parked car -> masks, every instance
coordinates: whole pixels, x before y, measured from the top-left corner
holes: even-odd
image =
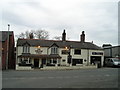
[[[110,67],[120,66],[120,59],[116,58],[106,58],[104,64],[106,66],[112,66]]]

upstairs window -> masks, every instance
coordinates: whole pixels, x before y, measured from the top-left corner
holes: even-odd
[[[62,50],[61,53],[64,54],[68,54],[68,51],[66,50]]]
[[[52,47],[51,50],[51,54],[58,54],[58,48],[56,47]]]
[[[81,50],[79,49],[75,49],[74,52],[74,54],[81,55]]]
[[[28,46],[23,46],[23,53],[29,53],[30,51],[30,47]]]

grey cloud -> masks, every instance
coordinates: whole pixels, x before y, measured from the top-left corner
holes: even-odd
[[[116,42],[116,33],[115,35],[112,33],[116,32],[117,26],[117,18],[118,20],[117,13],[117,3],[105,2],[107,3],[81,3],[73,4],[73,6],[69,8],[64,8],[60,10],[56,7],[53,8],[44,6],[41,2],[36,2],[32,1],[34,2],[26,2],[20,3],[21,5],[16,6],[17,7],[13,9],[15,10],[18,9],[22,5],[23,6],[27,6],[29,7],[28,9],[30,12],[30,9],[37,11],[31,15],[33,16],[37,14],[41,16],[31,18],[29,15],[23,15],[21,11],[20,15],[17,11],[13,12],[13,10],[8,8],[8,10],[4,11],[3,14],[3,18],[6,22],[8,21],[20,26],[23,27],[25,26],[29,28],[42,28],[50,30],[51,33],[54,32],[59,32],[55,34],[54,35],[58,34],[59,34],[60,30],[62,32],[63,29],[66,29],[68,34],[68,36],[70,39],[74,39],[79,40],[79,36],[82,30],[86,31],[87,36],[88,40],[93,41],[91,40],[103,43],[104,42],[110,42],[115,44]],[[52,5],[53,4],[49,5],[52,6]],[[43,16],[40,15],[43,14]],[[51,38],[53,35],[53,33],[52,35]],[[10,8],[13,8],[14,6],[13,7]],[[23,13],[25,13],[24,11]],[[66,5],[67,7],[67,4]],[[62,8],[62,5],[61,6]],[[74,6],[75,5],[77,6]],[[9,11],[10,10],[12,11]]]

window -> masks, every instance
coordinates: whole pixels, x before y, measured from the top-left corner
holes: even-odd
[[[23,62],[27,64],[29,63],[29,62],[28,58],[24,58]]]
[[[58,59],[58,63],[60,63],[60,59]]]
[[[62,61],[65,62],[67,60],[63,59]]]
[[[31,59],[29,58],[24,58],[22,59],[21,57],[19,64],[19,66],[31,66]]]
[[[79,59],[77,63],[79,64],[83,64],[83,59],[80,59],[80,61]]]
[[[68,54],[68,51],[66,50],[62,50],[62,52],[60,53],[64,54]]]
[[[23,46],[23,53],[29,53],[30,51],[30,47],[28,46]]]
[[[56,47],[52,47],[51,50],[51,54],[58,54],[58,48]]]
[[[83,64],[83,59],[73,59],[72,62],[73,65],[79,64]]]
[[[77,49],[75,49],[74,52],[74,54],[78,54],[81,55],[81,50]]]
[[[47,60],[47,63],[51,63],[51,60]]]
[[[55,59],[53,59],[53,63],[56,64],[57,62],[57,60]]]
[[[31,60],[29,58],[29,63],[31,63]]]

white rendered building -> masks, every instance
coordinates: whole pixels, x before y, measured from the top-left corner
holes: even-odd
[[[92,64],[95,64],[96,60],[98,62],[103,66],[104,56],[104,50],[96,45],[90,42],[85,42],[85,37],[84,30],[82,33],[80,37],[81,40],[79,41],[70,41],[66,40],[66,36],[65,29],[62,35],[62,40],[50,40],[32,39],[18,39],[17,43],[16,52],[16,70],[18,67],[25,66],[31,66],[33,68],[40,68],[40,67],[44,68],[46,66],[69,66],[84,65],[88,66]]]

